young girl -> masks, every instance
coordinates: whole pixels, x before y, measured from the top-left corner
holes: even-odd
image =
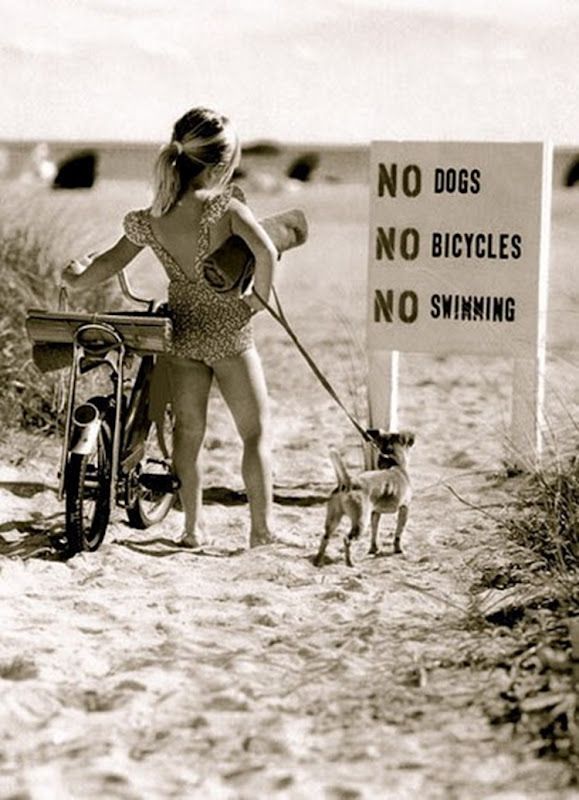
[[[144,247],[151,247],[169,277],[168,303],[173,323],[173,345],[168,360],[172,409],[175,417],[173,465],[181,483],[180,495],[185,515],[185,530],[180,543],[194,548],[200,545],[201,476],[200,459],[206,424],[209,391],[214,377],[231,412],[243,443],[242,474],[249,500],[251,520],[250,547],[271,542],[272,484],[269,453],[267,391],[259,357],[253,342],[251,317],[263,307],[254,294],[242,298],[216,294],[205,282],[201,272],[204,259],[234,233],[243,238],[255,255],[255,293],[268,300],[277,253],[272,243],[244,202],[241,192],[229,182],[240,160],[240,144],[228,119],[206,108],[193,108],[176,122],[170,142],[162,148],[155,166],[154,198],[150,208],[129,212],[124,219],[124,236],[110,249],[93,259],[85,270],[74,260],[63,272],[63,280],[73,288],[89,288],[121,271]]]

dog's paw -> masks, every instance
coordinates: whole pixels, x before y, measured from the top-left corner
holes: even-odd
[[[333,563],[333,561],[327,554],[321,554],[317,554],[312,556],[308,559],[312,564],[314,566],[318,568],[328,565]]]

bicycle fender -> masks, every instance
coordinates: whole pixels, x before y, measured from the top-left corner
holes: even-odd
[[[84,404],[76,409],[73,418],[73,426],[71,434],[69,452],[81,455],[88,455],[96,451],[99,434],[103,421],[102,412],[94,404],[89,402]]]
[[[99,432],[101,427],[102,421],[99,419],[88,425],[80,427],[76,425],[72,432],[71,446],[68,452],[83,455],[87,455],[96,451]]]

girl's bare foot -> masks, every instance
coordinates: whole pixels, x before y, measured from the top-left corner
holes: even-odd
[[[302,547],[303,543],[299,535],[293,534],[290,532],[284,531],[281,536],[279,533],[274,535],[268,530],[258,530],[250,532],[250,548],[272,544],[282,545],[290,547]]]
[[[179,545],[184,547],[196,549],[203,547],[203,545],[207,543],[206,541],[200,532],[191,532],[185,531],[182,536],[178,542]]]
[[[267,530],[251,530],[250,535],[250,548],[262,546],[275,543],[277,539]]]

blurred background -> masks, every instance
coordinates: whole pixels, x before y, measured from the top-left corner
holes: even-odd
[[[74,150],[98,150],[101,177],[148,177],[153,150],[169,137],[173,121],[192,105],[207,105],[224,111],[234,122],[245,144],[276,143],[266,155],[282,155],[277,167],[286,172],[297,153],[282,146],[317,145],[319,176],[334,179],[363,179],[366,167],[364,146],[373,139],[552,140],[557,147],[571,148],[579,142],[578,68],[579,6],[574,0],[362,0],[211,0],[29,0],[24,4],[1,0],[0,65],[2,77],[0,139],[4,140],[0,171],[10,177],[40,170],[47,179],[55,176],[47,161],[60,162]],[[320,145],[350,145],[336,160],[335,148],[320,150]],[[567,151],[556,177],[561,178],[572,154]],[[45,143],[44,149],[33,152],[36,143]]]

